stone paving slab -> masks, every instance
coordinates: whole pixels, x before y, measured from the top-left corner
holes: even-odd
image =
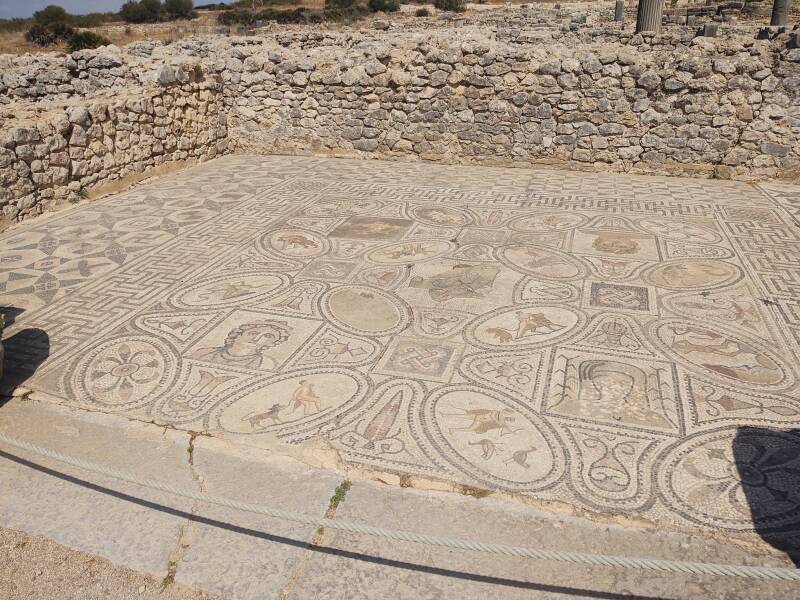
[[[315,533],[314,528],[188,500],[108,478],[29,453],[1,447],[0,462],[0,525],[51,539],[66,546],[106,558],[114,563],[224,598],[276,598],[304,559],[306,548]],[[249,449],[199,437],[191,441],[188,434],[111,415],[96,414],[43,402],[13,400],[1,408],[0,432],[139,476],[242,501],[281,507],[323,517],[341,477],[332,471],[316,469],[285,457],[269,455]]]
[[[742,582],[710,576],[678,576],[487,555],[385,540],[330,530],[320,543],[324,550],[312,553],[299,580],[286,597],[291,600],[396,598],[401,599],[462,597],[467,598],[667,598],[674,599],[740,597]],[[660,533],[656,540],[648,529],[614,524],[600,524],[486,498],[481,499],[406,489],[401,491],[371,482],[356,482],[335,516],[400,529],[516,545],[598,553],[619,553],[632,556],[754,564],[766,564],[771,559],[755,558],[744,550],[695,535]],[[796,582],[747,582],[747,599],[791,597],[796,593]]]
[[[176,575],[176,582],[227,598],[248,599],[277,598],[303,562],[308,542],[312,540],[316,528],[215,506],[204,505],[198,509],[198,518],[186,538],[187,549],[180,559]],[[204,438],[197,438],[194,445],[193,466],[202,483],[203,490],[211,494],[253,503],[285,508],[302,513],[323,516],[342,477],[333,472],[310,468],[297,462],[272,456],[268,462],[254,460],[252,450],[235,448]]]
[[[348,464],[406,477],[453,483],[602,515],[623,515],[671,527],[779,537],[794,547],[800,526],[800,441],[796,429],[800,412],[800,233],[788,207],[797,188],[561,171],[463,167],[296,157],[233,155],[0,235],[0,288],[15,320],[6,335],[8,380],[82,408],[203,432],[255,446],[327,443]]]
[[[189,505],[179,497],[167,496],[31,456],[30,461],[48,467],[47,473],[6,456],[25,456],[13,448],[0,459],[1,525],[45,537],[152,576],[168,586],[173,582],[226,599],[373,598],[441,598],[466,595],[512,600],[518,598],[791,598],[796,584],[776,582],[743,582],[739,580],[681,575],[665,575],[525,560],[397,542],[327,530],[315,532],[308,528],[202,503]],[[783,566],[790,561],[762,549],[743,548],[704,536],[653,530],[628,523],[604,523],[533,508],[490,497],[477,498],[443,492],[423,491],[369,482],[355,482],[334,510],[328,501],[341,477],[287,458],[214,439],[194,438],[191,464],[187,458],[188,435],[110,415],[102,415],[43,402],[14,400],[2,407],[2,430],[71,454],[192,489],[192,485],[229,498],[402,529],[495,542],[635,556]],[[76,448],[71,432],[78,432],[88,444]],[[62,590],[65,598],[77,590],[70,585]],[[114,490],[127,494],[125,501],[113,496]],[[32,570],[21,565],[17,572]]]
[[[0,455],[0,525],[32,534],[45,536],[63,545],[106,558],[118,564],[162,578],[166,576],[169,559],[187,519],[186,515],[154,510],[146,503],[169,506],[187,514],[192,509],[189,501],[82,471],[36,455],[9,450],[12,455],[40,466],[35,469]],[[44,404],[10,402],[1,408],[0,431],[70,455],[91,460],[144,477],[157,477],[188,488],[197,488],[186,465],[186,434],[168,431],[157,432],[143,424],[119,420],[114,427],[104,423],[101,416],[86,414],[77,419],[65,408]],[[123,496],[99,492],[93,485],[118,492]]]

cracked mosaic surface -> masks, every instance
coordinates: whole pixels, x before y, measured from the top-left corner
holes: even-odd
[[[25,385],[78,406],[256,441],[274,436],[291,445],[321,435],[353,463],[573,504],[583,508],[744,532],[764,524],[800,530],[800,438],[791,430],[800,420],[800,230],[796,223],[798,188],[541,170],[495,169],[289,157],[228,157],[47,219],[30,223],[0,236],[0,287],[4,304],[21,312],[7,332],[9,369],[24,368],[32,353],[25,334],[38,328],[49,337],[49,355]],[[744,427],[760,428],[742,437]]]

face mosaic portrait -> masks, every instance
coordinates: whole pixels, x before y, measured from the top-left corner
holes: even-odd
[[[623,510],[647,520],[749,533],[761,523],[800,530],[800,440],[790,430],[800,419],[800,232],[779,199],[755,187],[726,183],[513,169],[486,169],[293,157],[233,156],[0,235],[0,285],[6,302],[24,310],[7,333],[33,326],[49,332],[53,351],[25,385],[73,405],[258,444],[295,444],[322,437],[350,463],[573,505],[597,513]],[[172,220],[175,189],[193,199],[192,214]],[[255,191],[232,203],[216,198],[239,185]],[[775,429],[741,440],[741,429],[750,426]]]

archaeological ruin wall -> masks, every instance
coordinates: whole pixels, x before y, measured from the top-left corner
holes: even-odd
[[[519,164],[550,163],[618,171],[741,178],[796,177],[800,168],[800,48],[793,48],[788,33],[756,40],[755,29],[716,38],[697,37],[694,28],[677,27],[660,36],[643,36],[605,28],[553,37],[550,33],[514,31],[489,36],[477,28],[403,35],[392,31],[338,32],[293,32],[250,37],[193,38],[165,46],[147,42],[64,55],[0,57],[0,206],[7,220],[37,213],[50,204],[174,161],[205,159],[227,152],[310,153],[372,157],[405,157],[456,162]]]
[[[143,66],[117,51],[79,51],[68,57],[34,58],[29,64],[0,66],[0,198],[1,219],[11,220],[37,214],[51,206],[115,188],[146,175],[158,167],[211,158],[229,150],[222,84],[218,78],[206,78],[197,68],[178,65]]]

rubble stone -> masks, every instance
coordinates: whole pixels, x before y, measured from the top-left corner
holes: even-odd
[[[578,13],[564,13],[567,33],[558,33],[563,22],[549,9],[533,11],[512,7],[465,13],[460,23],[392,14],[392,23],[376,18],[357,31],[307,25],[283,26],[248,37],[202,36],[170,44],[143,42],[72,53],[0,57],[0,209],[7,218],[22,218],[42,211],[53,200],[176,160],[205,159],[230,151],[322,153],[386,156],[402,155],[453,162],[497,161],[593,164],[607,170],[708,176],[715,173],[736,178],[772,177],[800,169],[800,50],[788,48],[785,36],[757,40],[755,26],[726,24],[719,38],[695,37],[696,27],[668,26],[660,36],[632,34],[611,23],[613,11],[583,6]]]

